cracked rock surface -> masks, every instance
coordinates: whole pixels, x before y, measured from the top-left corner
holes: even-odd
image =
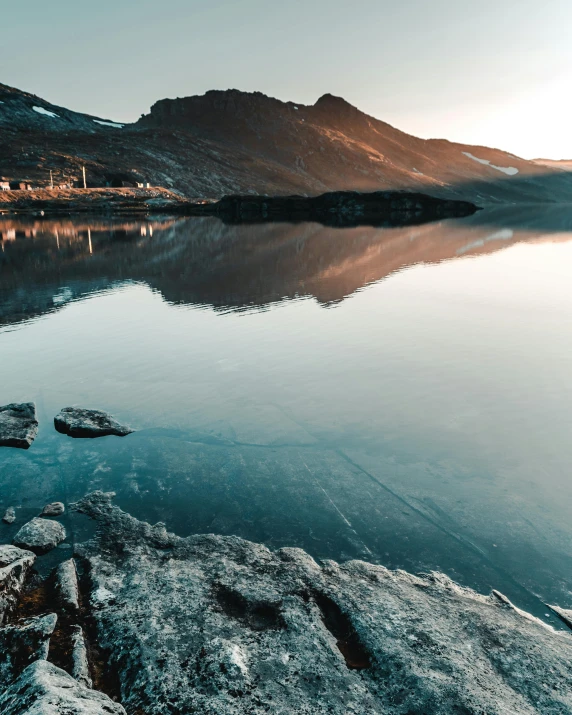
[[[12,403],[4,406],[0,406],[0,446],[28,449],[36,437],[38,430],[38,422],[36,416],[36,407],[34,403]]]
[[[119,436],[125,436],[135,431],[127,426],[122,425],[107,413],[101,411],[74,407],[67,407],[62,409],[58,415],[54,418],[54,424],[57,431],[75,438],[93,438],[112,435]]]
[[[232,537],[198,535],[184,538],[167,533],[163,524],[154,526],[138,521],[112,504],[111,495],[95,492],[74,506],[97,521],[97,536],[77,548],[91,579],[90,601],[98,646],[105,652],[107,668],[118,677],[119,698],[129,713],[156,715],[197,712],[207,715],[270,714],[401,715],[570,715],[572,711],[572,633],[555,631],[497,595],[487,597],[459,586],[443,575],[434,573],[420,577],[359,561],[338,564],[330,561],[319,564],[300,549],[286,548],[273,552],[263,546]]]
[[[19,529],[14,538],[15,545],[32,551],[37,554],[43,554],[49,551],[65,540],[66,536],[66,532],[63,526],[59,522],[48,520],[43,518],[35,517]]]

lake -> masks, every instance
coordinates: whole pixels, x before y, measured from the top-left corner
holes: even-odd
[[[40,423],[39,435],[30,450],[0,449],[0,509],[17,506],[18,522],[0,526],[0,541],[10,541],[16,529],[50,500],[72,501],[95,489],[117,492],[116,503],[140,519],[165,522],[177,534],[205,533],[234,534],[275,547],[300,546],[317,558],[362,559],[411,571],[441,570],[459,582],[483,592],[498,588],[518,605],[546,619],[544,601],[572,607],[572,207],[493,209],[465,219],[397,229],[329,229],[317,224],[228,226],[215,219],[0,219],[0,356],[3,375],[0,403],[36,401]],[[103,409],[138,431],[124,439],[74,440],[54,432],[53,416],[66,405]],[[72,539],[81,537],[82,523],[68,511],[64,520]]]

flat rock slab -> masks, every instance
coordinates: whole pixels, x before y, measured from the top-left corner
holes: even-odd
[[[12,403],[4,406],[0,406],[0,446],[28,449],[36,437],[38,430],[38,422],[36,416],[36,408],[34,403]]]
[[[108,414],[102,411],[72,407],[68,407],[62,409],[54,419],[55,428],[59,432],[75,438],[93,438],[112,435],[119,436],[125,436],[133,432],[134,430],[117,422]]]
[[[111,497],[100,492],[85,498],[74,507],[97,520],[96,538],[76,547],[77,553],[88,560],[92,582],[91,607],[98,645],[106,655],[106,665],[120,683],[120,700],[130,712],[157,715],[198,712],[213,715],[303,715],[399,715],[410,714],[453,715],[572,715],[572,635],[554,630],[515,607],[505,597],[482,595],[457,585],[443,574],[433,573],[420,577],[360,561],[317,563],[301,549],[284,548],[277,551],[234,537],[199,535],[181,538],[167,532],[164,525],[140,522],[111,504]]]
[[[13,541],[16,546],[28,549],[37,554],[43,554],[49,551],[65,540],[66,536],[66,532],[63,526],[58,522],[36,517],[21,528],[16,534]]]
[[[38,661],[25,668],[18,678],[5,690],[0,692],[0,712],[5,715],[125,715],[125,709],[119,704],[114,702],[103,693],[87,688],[61,669],[51,663],[44,661]]]

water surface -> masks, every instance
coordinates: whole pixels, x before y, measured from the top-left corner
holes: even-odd
[[[549,210],[490,211],[471,218],[400,229],[331,229],[316,225],[225,226],[216,219],[157,220],[144,222],[0,220],[0,353],[3,375],[0,403],[36,400],[41,430],[30,451],[0,450],[0,508],[18,506],[19,524],[50,500],[72,501],[93,489],[114,490],[120,507],[182,535],[199,532],[235,534],[273,546],[301,546],[318,558],[360,558],[413,571],[440,570],[481,591],[499,588],[521,606],[543,616],[543,600],[572,608],[572,440],[572,382],[569,375],[572,350],[572,209],[554,207]],[[53,416],[67,404],[104,409],[139,430],[125,439],[73,440],[54,432]],[[0,539],[9,541],[18,524],[2,527]],[[79,527],[67,516],[68,530]]]

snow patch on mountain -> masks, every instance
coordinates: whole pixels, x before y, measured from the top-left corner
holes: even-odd
[[[101,120],[93,119],[94,123],[96,123],[100,125],[105,126],[122,129],[124,126],[123,124],[111,122]]]
[[[45,108],[37,106],[33,106],[32,109],[39,114],[53,118],[60,118],[58,117],[60,116],[55,113],[45,109]]]
[[[519,169],[512,167],[502,167],[494,165],[488,160],[479,158],[475,156],[468,152],[462,152],[462,154],[475,161],[481,164],[489,166],[494,169],[508,175],[515,175],[519,173]]]

